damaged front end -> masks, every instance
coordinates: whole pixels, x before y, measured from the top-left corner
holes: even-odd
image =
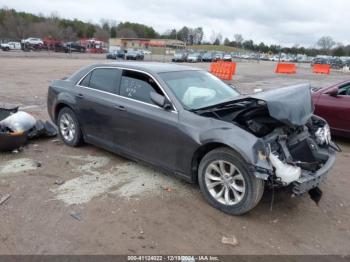
[[[259,145],[257,148],[251,148],[258,157],[251,161],[253,165],[252,171],[257,177],[267,180],[267,184],[274,187],[280,187],[287,186],[291,187],[293,194],[298,195],[308,192],[318,190],[318,185],[323,181],[335,162],[336,151],[340,151],[339,147],[331,141],[330,130],[325,120],[314,115],[310,89],[308,85],[298,85],[285,88],[280,88],[231,101],[213,107],[197,110],[196,113],[203,116],[212,117],[232,123],[248,132],[256,137]]]
[[[47,137],[53,137],[57,135],[56,129],[50,122],[46,121],[45,123],[40,120],[35,119],[33,116],[23,111],[18,111],[18,107],[13,107],[11,108],[0,108],[0,151],[11,151],[19,148],[23,146],[27,143],[28,139],[30,139],[42,136]]]
[[[336,151],[340,151],[339,147],[331,141],[328,124],[322,119],[316,116],[312,116],[304,126],[292,127],[284,126],[276,128],[274,131],[262,138],[268,146],[268,160],[271,164],[274,171],[273,175],[269,178],[273,186],[286,186],[290,185],[294,194],[299,195],[304,193],[316,187],[325,179],[328,172],[334,164],[335,160]]]

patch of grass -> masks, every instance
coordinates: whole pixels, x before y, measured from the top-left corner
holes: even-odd
[[[227,46],[221,45],[188,45],[187,48],[190,49],[204,50],[213,51],[231,52],[242,52],[246,51],[244,49]]]

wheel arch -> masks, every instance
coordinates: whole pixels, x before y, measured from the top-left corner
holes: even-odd
[[[247,161],[247,157],[240,152],[236,149],[224,143],[220,142],[208,142],[208,143],[201,145],[194,153],[192,157],[191,164],[191,178],[193,182],[198,183],[198,171],[199,165],[204,156],[211,151],[218,148],[223,147],[227,148],[233,151],[239,155],[245,160]]]
[[[76,113],[72,106],[71,106],[67,103],[63,102],[59,102],[55,107],[54,114],[54,122],[57,124],[58,117],[59,113],[62,109],[66,107],[70,109],[75,113]]]

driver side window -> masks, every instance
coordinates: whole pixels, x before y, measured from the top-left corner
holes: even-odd
[[[156,84],[152,77],[142,73],[129,70],[124,70],[121,80],[120,87],[120,95],[129,98],[133,99],[150,104],[154,104],[150,97],[152,91],[164,96],[158,85]]]
[[[339,87],[338,91],[338,95],[343,95],[350,96],[350,83],[344,86]]]

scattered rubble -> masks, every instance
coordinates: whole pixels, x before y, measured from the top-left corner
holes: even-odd
[[[275,219],[270,222],[275,224],[279,222],[279,219]]]
[[[4,174],[15,173],[23,172],[27,171],[34,170],[41,166],[41,163],[35,160],[27,158],[18,158],[20,159],[11,160],[2,165],[0,165],[0,175]]]
[[[5,195],[0,194],[0,205],[4,204],[11,196],[10,194],[3,194]]]
[[[238,241],[236,237],[234,235],[231,237],[227,237],[223,236],[221,242],[224,244],[233,245],[231,246],[236,246],[238,245]]]
[[[64,143],[59,139],[56,139],[52,140],[52,143],[59,145]]]
[[[172,190],[172,188],[168,186],[164,187],[162,187],[163,190],[167,192],[171,192]]]
[[[59,179],[55,181],[54,184],[58,185],[62,185],[66,182],[63,180],[62,180]]]
[[[81,220],[81,216],[80,212],[73,211],[70,213],[71,217],[72,217],[77,220],[80,221]]]

